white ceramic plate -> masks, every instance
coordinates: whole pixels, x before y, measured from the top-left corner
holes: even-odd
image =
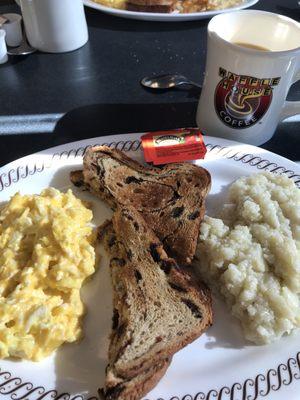
[[[217,14],[232,11],[244,9],[252,6],[256,4],[259,0],[244,0],[243,3],[237,6],[221,10],[217,10],[204,12],[188,13],[183,14],[175,13],[165,14],[167,13],[160,13],[138,12],[117,9],[108,7],[95,2],[91,0],[83,0],[84,5],[104,12],[112,15],[131,19],[135,19],[153,21],[171,21],[169,22],[179,21],[198,20],[203,19],[210,18]]]
[[[215,321],[213,326],[200,338],[176,354],[166,374],[157,386],[146,398],[152,400],[253,400],[265,398],[276,400],[299,400],[300,386],[300,333],[296,332],[271,345],[255,346],[248,343],[242,337],[239,325],[229,314],[226,308],[219,301],[214,301]],[[12,400],[68,400],[99,399],[98,390],[103,385],[112,312],[112,297],[107,258],[103,256],[98,271],[90,282],[85,285],[82,294],[88,313],[84,320],[84,338],[81,343],[64,345],[52,356],[38,363],[23,361],[0,360],[0,398]],[[140,134],[101,137],[68,144],[40,152],[13,162],[0,169],[0,202],[8,200],[11,195],[18,191],[22,193],[38,193],[44,188],[51,186],[64,190],[71,186],[69,180],[69,172],[81,166],[83,153],[88,145],[105,144],[127,151],[130,156],[142,161],[142,153],[140,147]],[[259,148],[211,137],[205,137],[208,151],[205,160],[198,162],[207,168],[212,175],[212,189],[207,201],[207,212],[212,215],[215,208],[223,201],[228,185],[241,176],[266,171],[286,174],[300,186],[300,166],[279,156]],[[111,212],[105,204],[87,193],[72,188],[79,197],[91,200],[94,205],[94,223],[99,224],[111,216]]]

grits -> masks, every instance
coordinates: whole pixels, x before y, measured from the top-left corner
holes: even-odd
[[[238,179],[229,189],[229,202],[224,205],[222,216],[225,220],[206,217],[201,227],[197,251],[197,262],[202,278],[225,299],[231,310],[232,314],[240,320],[247,339],[258,344],[268,343],[278,339],[284,334],[300,326],[300,304],[299,300],[300,288],[300,191],[288,177],[264,173]]]

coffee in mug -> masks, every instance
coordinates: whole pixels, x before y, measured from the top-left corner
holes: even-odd
[[[242,47],[250,48],[255,50],[266,51],[271,51],[271,50],[261,46],[255,45],[249,43],[245,43],[235,42],[233,43],[235,44]]]
[[[257,145],[261,144],[269,140],[273,135],[279,122],[292,115],[300,114],[300,102],[290,102],[286,101],[287,94],[291,85],[300,78],[300,24],[292,19],[279,15],[267,12],[251,10],[221,14],[213,18],[208,25],[208,46],[206,68],[204,83],[197,111],[197,125],[206,134]]]

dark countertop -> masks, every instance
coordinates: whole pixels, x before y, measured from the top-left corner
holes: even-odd
[[[202,81],[205,64],[206,46],[206,29],[208,20],[185,22],[152,22],[138,21],[113,17],[91,9],[86,8],[90,39],[87,45],[75,52],[62,54],[48,54],[38,53],[0,66],[0,165],[27,154],[49,147],[70,141],[113,133],[133,132],[189,126],[195,126],[195,113],[199,93],[175,90],[159,93],[153,93],[142,88],[139,83],[140,78],[150,74],[179,72],[196,81]],[[299,131],[300,121],[281,123],[274,137],[263,147],[296,161],[300,161]],[[261,0],[253,8],[276,12],[300,20],[300,8],[296,0]],[[12,0],[1,0],[0,13],[19,10]],[[300,81],[291,88],[289,99],[293,100],[300,99]]]

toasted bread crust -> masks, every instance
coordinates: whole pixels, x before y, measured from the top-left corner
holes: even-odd
[[[181,265],[189,264],[194,257],[200,225],[205,211],[205,198],[211,186],[211,178],[209,172],[205,169],[189,163],[170,164],[161,168],[148,168],[131,159],[120,151],[104,146],[99,146],[88,149],[84,157],[83,180],[86,188],[105,201],[114,209],[119,205],[124,206],[133,206],[142,214],[146,222],[162,242],[169,254]],[[80,172],[76,171],[71,174],[71,179],[74,184],[78,184],[82,179]]]
[[[160,380],[166,372],[171,362],[171,359],[162,359],[158,364],[154,366],[144,373],[126,381],[120,381],[120,379],[113,376],[112,374],[106,378],[106,386],[104,390],[104,396],[106,400],[138,400],[144,396],[155,387]]]

